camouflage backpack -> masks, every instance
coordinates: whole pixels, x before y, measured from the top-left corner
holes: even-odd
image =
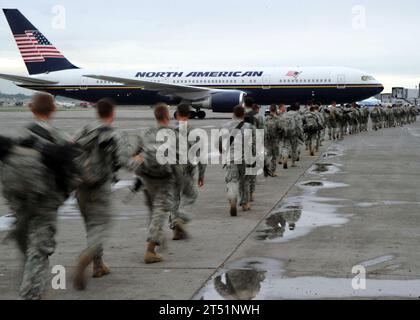
[[[23,195],[46,195],[50,192],[50,187],[46,182],[46,178],[49,173],[43,162],[42,154],[31,146],[14,144],[10,149],[7,155],[3,158],[2,163],[1,180],[3,187],[3,192],[7,200],[10,196],[22,194]]]
[[[157,131],[153,128],[148,130],[145,134],[146,138],[146,142],[144,146],[141,147],[142,151],[141,153],[144,159],[143,163],[135,173],[140,176],[144,176],[148,178],[162,179],[170,177],[173,173],[173,167],[174,163],[165,163],[157,156],[162,155],[162,150],[160,150],[161,146],[165,143],[162,141],[157,141],[156,137]],[[175,153],[175,162],[177,158]],[[176,149],[174,152],[176,153]]]
[[[314,132],[319,130],[320,128],[319,122],[317,116],[312,112],[310,112],[306,114],[304,120],[305,118],[305,124],[304,126],[305,132]]]
[[[342,122],[344,118],[344,113],[342,109],[337,107],[333,109],[333,111],[335,115],[335,118],[337,122]]]
[[[266,117],[265,126],[265,139],[267,140],[271,140],[280,139],[282,133],[279,124],[280,120],[279,117],[278,117],[270,115]]]
[[[80,169],[80,180],[83,185],[92,186],[100,185],[111,179],[113,172],[113,167],[116,166],[115,160],[115,155],[108,151],[115,149],[116,142],[113,139],[110,134],[112,130],[110,127],[105,127],[101,126],[90,130],[85,130],[76,141],[82,152],[76,159]]]
[[[279,120],[279,121],[285,137],[291,137],[295,135],[296,135],[297,127],[295,115],[289,112],[288,112],[281,116]]]
[[[371,112],[371,118],[376,120],[377,119],[380,117],[380,110],[378,108],[374,108]]]

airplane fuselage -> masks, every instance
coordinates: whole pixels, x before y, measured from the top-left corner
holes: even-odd
[[[306,101],[311,100],[326,104],[334,100],[338,103],[348,103],[363,100],[382,92],[383,86],[373,77],[362,71],[354,69],[337,67],[312,67],[292,68],[221,68],[217,70],[181,69],[173,70],[164,68],[157,70],[140,69],[129,72],[100,72],[98,73],[138,80],[142,80],[160,83],[208,88],[214,90],[231,90],[243,92],[247,95],[253,97],[258,104],[266,105],[282,103],[289,104],[297,102],[306,103]],[[84,101],[95,102],[102,98],[109,98],[122,105],[152,105],[159,102],[165,102],[172,105],[180,103],[183,99],[179,97],[161,93],[157,90],[146,90],[142,87],[137,85],[132,86],[84,77],[86,75],[98,72],[97,70],[76,69],[53,72],[33,77],[36,78],[58,82],[52,85],[17,85],[29,89],[48,92],[52,94]],[[210,107],[216,112],[231,112],[234,106],[219,108]],[[198,97],[191,97],[191,101],[200,101]]]

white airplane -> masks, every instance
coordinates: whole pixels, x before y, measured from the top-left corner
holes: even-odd
[[[29,89],[48,92],[52,94],[94,103],[102,98],[111,98],[116,104],[129,105],[152,105],[159,102],[163,102],[173,105],[181,103],[190,103],[196,111],[192,113],[192,117],[205,118],[206,113],[200,109],[210,109],[214,112],[231,112],[235,106],[242,103],[245,96],[251,96],[257,104],[265,105],[282,103],[287,104],[298,102],[306,103],[309,99],[326,105],[335,100],[338,103],[348,103],[362,100],[375,95],[383,91],[383,85],[366,72],[354,69],[339,67],[319,67],[245,68],[216,69],[212,70],[188,69],[169,70],[165,69],[140,69],[116,74],[97,70],[89,70],[78,68],[66,59],[56,47],[16,9],[3,9],[23,59],[29,72],[29,76],[0,74],[0,78],[12,81],[18,86]]]

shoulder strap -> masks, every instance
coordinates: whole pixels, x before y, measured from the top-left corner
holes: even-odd
[[[235,128],[235,130],[241,130],[245,124],[245,121],[241,121]],[[230,145],[231,147],[235,139],[232,135],[230,138]]]
[[[53,137],[50,132],[38,124],[33,124],[29,126],[28,129],[30,131],[36,135],[52,143],[56,143],[56,141]]]

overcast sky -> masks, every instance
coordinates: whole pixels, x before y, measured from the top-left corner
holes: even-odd
[[[115,1],[91,0],[87,1],[11,0],[0,0],[2,8],[18,8],[71,62],[80,67],[139,70],[144,67],[163,66],[183,67],[214,66],[242,67],[247,66],[339,66],[356,67],[374,75],[384,83],[387,91],[393,86],[403,86],[414,88],[420,83],[420,2],[416,0],[389,1],[371,0],[297,0],[291,1],[269,0],[223,0],[201,1],[195,0]],[[0,73],[27,74],[4,15],[0,12]],[[53,10],[58,4],[65,9],[65,29],[56,28],[57,17]],[[0,81],[0,91],[9,93],[24,92],[5,81]]]

